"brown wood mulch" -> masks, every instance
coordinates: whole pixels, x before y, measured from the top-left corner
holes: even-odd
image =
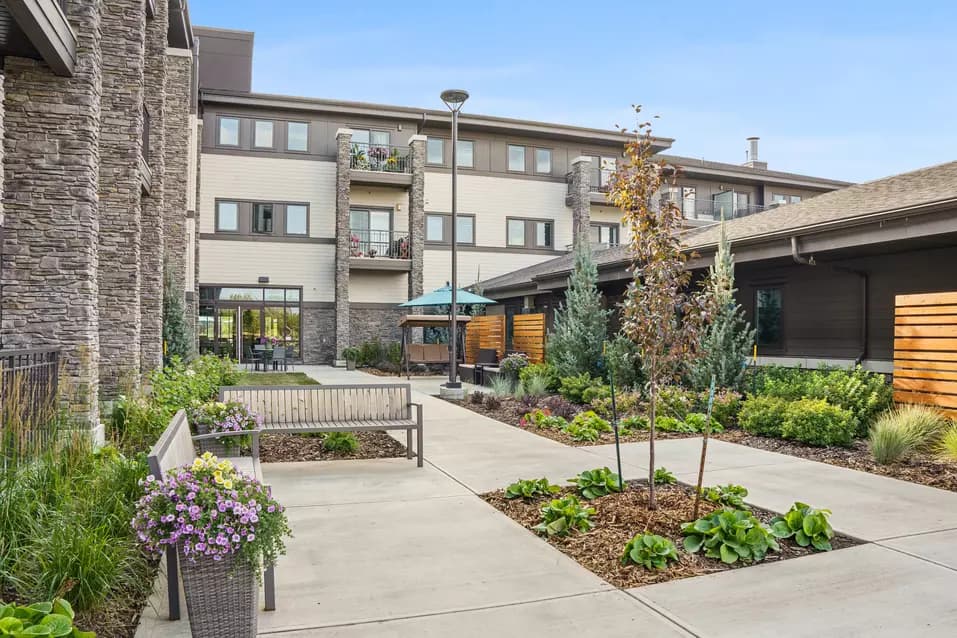
[[[403,369],[400,375],[393,371],[383,370],[372,367],[366,367],[358,369],[362,372],[381,377],[393,377],[398,381],[406,378],[406,371]],[[409,376],[414,377],[442,377],[442,371],[425,369],[410,369]]]
[[[683,548],[683,536],[680,529],[682,523],[692,521],[694,489],[683,485],[657,486],[658,510],[652,511],[647,508],[647,482],[626,482],[626,490],[589,501],[581,498],[583,504],[597,509],[592,519],[596,526],[587,533],[574,532],[564,537],[540,537],[603,579],[620,588],[629,588],[747,567],[751,564],[727,565],[719,560],[707,558],[700,554],[688,554]],[[678,550],[679,560],[664,570],[650,570],[634,565],[622,565],[620,560],[626,543],[635,535],[646,531],[668,538],[674,542]],[[483,499],[529,530],[541,521],[540,509],[547,500],[574,492],[574,488],[568,486],[559,495],[530,500],[505,498],[502,490],[482,495]],[[781,552],[769,552],[763,563],[775,562],[807,555],[815,551],[810,548],[802,548],[792,541],[778,539]],[[835,550],[859,544],[858,540],[836,533],[831,543]],[[752,513],[766,523],[778,514],[759,508],[752,508]],[[703,502],[698,515],[703,516],[717,509],[711,504]]]
[[[924,485],[957,492],[957,463],[937,459],[927,454],[919,454],[900,462],[887,465],[878,464],[872,457],[866,440],[857,440],[851,448],[831,447],[822,448],[782,439],[752,435],[740,429],[730,429],[723,433],[714,435],[716,439],[789,455],[842,467],[876,474]]]
[[[406,447],[383,431],[354,432],[359,444],[357,451],[351,453],[331,452],[324,449],[321,437],[302,434],[264,434],[261,438],[260,458],[262,462],[283,462],[391,458],[406,456]]]

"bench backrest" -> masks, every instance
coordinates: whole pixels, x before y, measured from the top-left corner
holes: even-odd
[[[149,452],[148,459],[150,473],[158,479],[162,479],[169,470],[192,463],[196,457],[196,453],[191,436],[191,432],[185,411],[181,409],[174,416],[156,443]]]
[[[321,423],[407,419],[411,418],[411,388],[409,384],[369,384],[365,385],[308,385],[286,386],[225,386],[220,389],[219,401],[238,401],[262,416],[264,425],[294,423]]]
[[[480,348],[477,356],[476,363],[489,365],[490,364],[496,364],[498,361],[497,351],[493,348]]]

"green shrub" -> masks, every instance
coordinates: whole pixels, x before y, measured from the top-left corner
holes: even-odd
[[[360,352],[359,348],[355,347],[347,347],[342,350],[341,355],[344,360],[354,362],[358,364],[360,357]]]
[[[513,353],[505,357],[500,363],[500,370],[502,375],[508,378],[514,383],[519,380],[520,371],[529,365],[528,355],[521,353]]]
[[[549,363],[528,364],[519,370],[519,380],[522,384],[527,386],[530,379],[537,378],[545,380],[546,393],[553,393],[557,392],[560,384],[560,380],[557,369]]]
[[[689,425],[675,417],[667,416],[657,416],[655,424],[656,430],[661,432],[690,433],[695,433],[696,431],[693,426]]]
[[[736,421],[742,404],[742,397],[740,393],[729,389],[716,390],[712,407],[712,418],[726,427],[733,425]],[[707,409],[708,392],[704,392],[699,395],[699,408],[703,411]]]
[[[204,402],[216,396],[220,387],[224,385],[235,385],[239,378],[239,372],[232,361],[212,355],[203,355],[192,360],[188,365],[175,356],[168,365],[150,374],[151,399],[164,414],[170,419],[178,409],[187,407],[196,402]]]
[[[20,606],[13,603],[6,604],[0,601],[0,635],[16,637],[43,636],[79,638],[95,638],[95,633],[82,631],[74,626],[74,612],[68,601],[56,597],[52,602],[43,602]]]
[[[602,385],[602,380],[599,378],[593,378],[589,373],[585,372],[576,376],[564,377],[560,380],[559,392],[563,398],[577,404],[583,404],[588,402],[584,398],[584,394],[589,388],[593,388]]]
[[[605,364],[617,388],[624,389],[639,388],[642,384],[642,370],[635,343],[623,335],[619,334],[609,342],[605,349]]]
[[[852,443],[856,429],[856,422],[851,412],[835,405],[831,405],[825,399],[802,399],[789,404],[781,430],[782,437],[817,446],[848,446]]]
[[[727,564],[733,564],[739,561],[746,562],[757,562],[764,559],[768,551],[779,551],[779,547],[769,527],[760,522],[751,512],[742,510],[722,509],[695,521],[683,524],[681,529],[685,536],[684,547],[690,553],[697,553],[703,549],[706,557],[718,559]]]
[[[388,362],[395,366],[399,366],[402,362],[402,352],[401,343],[397,341],[391,341],[387,347],[386,357]]]
[[[747,432],[755,435],[777,437],[781,436],[782,429],[788,405],[788,400],[772,396],[758,396],[750,396],[743,402],[738,417],[738,425]]]
[[[642,398],[640,394],[636,392],[626,392],[620,393],[616,392],[615,403],[619,416],[631,414],[635,413],[642,406]],[[610,418],[612,415],[612,402],[609,392],[609,396],[599,396],[590,400],[590,406],[596,413],[605,418]]]
[[[829,521],[831,511],[827,509],[815,509],[803,503],[795,502],[790,510],[783,516],[778,516],[771,520],[771,531],[778,538],[794,538],[798,545],[802,547],[812,546],[819,551],[830,551],[832,547],[830,541],[833,537],[834,533]]]
[[[588,441],[593,442],[599,439],[601,433],[613,431],[609,422],[589,410],[578,414],[574,418],[563,430],[574,440],[579,441]]]
[[[539,398],[547,396],[549,392],[548,387],[548,379],[541,375],[535,375],[527,378],[526,382],[522,382],[518,385],[523,388],[528,396]]]
[[[531,529],[551,536],[564,536],[574,530],[581,532],[588,532],[594,525],[590,518],[597,512],[594,508],[585,508],[573,494],[559,499],[553,499],[541,509],[542,522]]]
[[[350,454],[355,452],[359,448],[359,443],[355,435],[350,432],[328,432],[322,438],[322,446],[327,452],[338,454]]]
[[[576,484],[581,495],[589,500],[606,495],[612,492],[621,492],[619,475],[614,473],[609,468],[605,467],[583,471],[576,478],[567,479],[571,483]]]
[[[169,423],[170,418],[169,410],[136,391],[133,395],[121,395],[114,402],[109,421],[109,430],[111,438],[125,451],[135,452],[149,449],[157,440]]]
[[[728,484],[711,487],[706,487],[702,489],[702,497],[709,502],[736,509],[750,509],[744,500],[748,495],[748,490],[740,485]]]
[[[653,478],[655,485],[674,484],[678,483],[675,475],[664,467],[655,468]]]
[[[511,378],[503,374],[493,376],[489,385],[491,394],[501,398],[509,396],[513,394],[515,384]]]
[[[520,420],[520,426],[525,427],[534,426],[540,429],[563,429],[567,426],[567,422],[564,418],[551,415],[550,411],[547,409],[537,409],[525,414]]]
[[[696,393],[679,386],[671,385],[673,386],[662,386],[658,392],[658,400],[657,413],[661,415],[673,417],[681,422],[689,412],[696,411],[698,407],[698,396]]]
[[[668,563],[679,559],[676,548],[672,541],[658,535],[644,533],[634,536],[625,546],[621,561],[625,565],[632,563],[643,566],[647,569],[665,569]]]
[[[584,404],[589,404],[596,400],[606,399],[606,398],[610,400],[611,394],[610,386],[604,385],[597,385],[586,388],[582,393],[582,399]]]
[[[546,477],[536,480],[531,480],[521,479],[505,488],[505,499],[526,498],[530,498],[558,493],[561,489],[559,486],[550,484]]]
[[[889,464],[905,459],[915,452],[928,449],[939,437],[949,422],[940,412],[928,406],[914,405],[904,405],[880,415],[871,427],[869,434],[869,446],[876,462],[883,464]]]
[[[386,359],[386,351],[379,338],[364,342],[358,346],[358,355],[356,360],[357,366],[374,367]]]
[[[648,417],[643,415],[633,415],[620,420],[619,425],[620,433],[626,435],[639,431],[646,431],[650,430],[650,422]]]
[[[708,421],[707,415],[702,413],[690,413],[685,417],[684,424],[696,432],[702,433],[705,432]],[[712,415],[711,422],[711,432],[718,433],[725,431],[723,425]]]
[[[957,462],[957,423],[949,427],[943,434],[937,447],[938,456],[945,460]]]

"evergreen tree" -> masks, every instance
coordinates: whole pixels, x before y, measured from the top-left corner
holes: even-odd
[[[164,364],[168,364],[172,357],[177,356],[184,360],[190,360],[194,355],[194,344],[192,331],[189,327],[186,320],[182,294],[176,286],[172,272],[167,264],[164,275],[163,304],[163,324]]]
[[[547,359],[557,370],[560,376],[572,376],[587,372],[594,376],[600,376],[599,361],[601,357],[603,344],[607,336],[607,322],[609,311],[602,309],[602,296],[597,287],[598,274],[587,241],[581,241],[576,248],[574,265],[564,300],[556,312],[553,331],[548,337]]]
[[[707,329],[701,345],[702,358],[696,361],[689,367],[688,379],[695,388],[702,389],[709,387],[711,376],[715,376],[717,387],[738,388],[745,373],[745,364],[754,342],[755,332],[744,318],[743,308],[734,301],[734,259],[725,230],[725,223],[722,217],[720,238],[714,264],[710,269],[709,292],[713,298],[715,314]]]

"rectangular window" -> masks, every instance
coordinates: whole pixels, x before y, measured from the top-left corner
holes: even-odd
[[[535,154],[535,173],[551,174],[551,149],[536,149]]]
[[[444,164],[444,140],[440,138],[429,137],[427,140],[427,164]]]
[[[763,288],[756,290],[755,305],[756,340],[759,347],[764,346],[780,348],[783,344],[782,305],[782,288]]]
[[[608,190],[610,185],[611,177],[615,172],[617,164],[616,158],[605,156],[590,156],[591,161],[590,182],[590,187],[593,192],[603,192]]]
[[[792,195],[789,199],[790,203],[799,203],[803,200],[801,196],[796,196]]]
[[[350,214],[351,254],[355,257],[367,257],[390,256],[392,244],[392,211],[386,210],[351,209]]]
[[[239,232],[239,215],[237,202],[231,202],[221,201],[216,203],[216,232]]]
[[[456,215],[457,229],[457,236],[456,238],[457,244],[474,244],[474,217]]]
[[[619,242],[619,224],[605,224],[597,223],[590,226],[590,237],[591,243],[600,245],[604,247],[617,246]]]
[[[523,172],[526,170],[525,155],[525,147],[517,145],[507,145],[507,169],[510,171]]]
[[[778,205],[782,205],[787,203],[787,196],[782,194],[772,194],[772,203]]]
[[[681,186],[681,207],[684,217],[688,219],[694,219],[697,217],[696,204],[696,187],[692,186]]]
[[[426,241],[435,242],[441,242],[445,241],[444,236],[445,216],[439,215],[427,215],[426,224]]]
[[[521,220],[509,219],[507,222],[507,244],[510,246],[524,247],[526,245],[525,232],[525,221]]]
[[[286,204],[285,226],[287,235],[308,235],[308,209],[306,205],[294,204]]]
[[[239,146],[239,137],[240,119],[231,117],[221,117],[219,120],[219,139],[218,144],[224,146]]]
[[[257,148],[273,148],[273,121],[256,120],[254,127],[254,146]]]
[[[253,224],[252,231],[255,233],[272,234],[273,230],[273,204],[253,204]]]
[[[309,127],[308,123],[302,122],[287,122],[287,131],[286,149],[290,151],[304,152],[308,150],[308,133]]]
[[[474,141],[457,140],[457,166],[459,167],[474,168]]]
[[[536,235],[535,246],[541,248],[550,248],[552,245],[552,222],[535,222],[535,231]]]

